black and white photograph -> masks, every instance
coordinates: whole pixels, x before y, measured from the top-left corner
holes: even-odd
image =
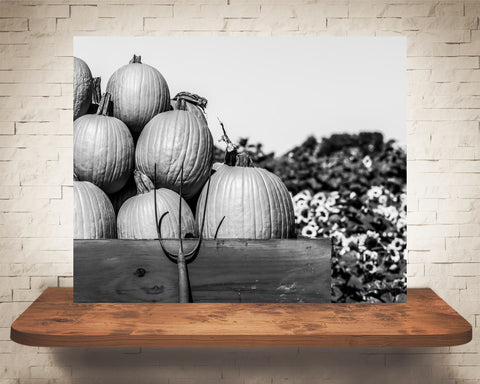
[[[74,300],[78,302],[343,303],[406,303],[407,194],[406,183],[406,41],[405,37],[98,37],[74,37],[73,121],[74,233]]]

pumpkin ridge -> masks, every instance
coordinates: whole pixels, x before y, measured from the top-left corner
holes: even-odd
[[[205,141],[208,141],[208,132],[204,132],[205,130],[203,124],[199,120],[196,114],[192,112],[188,112],[195,122],[191,127],[192,134],[194,138],[190,140],[191,144],[190,147],[196,148],[196,153],[194,153],[190,156],[192,161],[190,181],[192,192],[196,194],[203,185],[202,181],[205,181],[205,173],[209,171],[210,168],[206,162],[207,158],[203,156],[205,149]]]
[[[191,184],[195,185],[199,184],[206,176],[208,180],[208,174],[211,170],[211,166],[208,166],[211,164],[213,152],[211,146],[211,133],[208,126],[200,123],[200,128],[197,132],[198,149],[198,153],[201,154],[206,153],[207,157],[200,156],[196,156],[195,160],[195,171],[196,171],[194,179]],[[206,183],[202,183],[199,188],[196,188],[195,194],[202,186]],[[200,119],[194,114],[193,114],[198,121]]]
[[[192,152],[191,143],[194,138],[194,132],[193,123],[190,114],[186,113],[188,114],[184,114],[185,124],[185,128],[183,131],[182,136],[181,155],[182,161],[180,165],[178,182],[180,185],[181,179],[181,167],[183,164],[184,172],[184,184],[183,193],[189,190],[191,186],[191,180],[187,180],[191,176],[191,172],[189,170],[192,166],[192,160],[193,156],[189,156]]]
[[[90,147],[94,149],[89,153],[97,153],[97,144],[98,142],[95,137],[95,132],[92,122],[91,118],[88,122],[87,131],[92,128],[94,137],[95,138],[94,141],[93,145]],[[94,181],[97,177],[96,166],[95,162],[91,161],[90,164],[89,174],[93,175],[92,176],[92,178]]]
[[[106,122],[106,126],[102,128],[106,128],[105,132],[97,132],[96,139],[96,144],[97,148],[100,148],[99,159],[102,165],[105,164],[105,167],[99,167],[97,162],[92,162],[92,163],[97,172],[98,180],[99,184],[103,185],[106,181],[106,177],[107,171],[110,171],[109,167],[106,163],[107,157],[107,152],[101,149],[105,147],[105,142],[108,142],[110,138],[110,133],[108,129],[108,122]]]
[[[101,212],[97,212],[97,210],[93,210],[95,227],[96,232],[100,230],[101,237],[105,236],[104,228],[100,228],[98,227],[98,223],[102,220],[102,216]],[[89,203],[90,207],[92,207],[97,204],[100,203],[96,195],[94,196],[87,194],[88,200],[89,198]]]
[[[166,199],[162,199],[162,204],[160,212],[157,208],[157,213],[160,215],[164,212],[168,211],[169,213],[166,218],[168,218],[168,220],[163,220],[162,224],[164,225],[167,224],[167,230],[166,232],[164,228],[162,228],[162,233],[173,233],[173,238],[175,234],[175,232],[172,223],[176,221],[175,213],[176,211],[175,207],[173,207],[169,199],[168,198]],[[165,194],[168,195],[168,193],[166,189],[165,190]]]
[[[242,225],[242,233],[245,233],[245,226],[246,222],[245,217],[245,194],[246,196],[245,187],[245,173],[243,169],[242,168],[241,177],[241,185],[242,189],[241,196],[242,212],[243,216]]]
[[[181,144],[178,146],[180,150],[177,156],[177,161],[175,162],[174,173],[174,179],[173,184],[177,193],[179,191],[179,187],[181,180],[181,167],[183,166],[185,170],[185,163],[187,150],[188,140],[186,143],[186,139],[188,139],[188,133],[190,129],[190,122],[187,115],[183,115],[178,111],[176,112],[174,111],[176,118],[175,117],[174,132],[175,132],[174,141],[175,142],[182,140]],[[183,193],[185,193],[186,187],[186,183],[184,183]],[[186,178],[185,171],[184,173],[184,179]],[[173,150],[172,152],[172,158],[174,155]],[[181,129],[177,128],[181,126],[183,127]],[[181,124],[180,122],[183,120]]]
[[[133,196],[132,199],[131,203],[128,208],[129,208],[126,212],[126,219],[122,220],[127,220],[131,217],[134,224],[132,228],[127,227],[125,231],[127,238],[130,237],[134,237],[132,238],[137,239],[140,228],[139,229],[140,222],[138,214],[142,212],[137,212],[135,208],[138,203],[139,205],[139,200],[132,200],[137,196]]]
[[[138,237],[138,234],[140,230],[139,225],[140,227],[140,221],[138,216],[140,212],[135,211],[136,205],[140,203],[139,202],[138,200],[132,200],[131,205],[130,203],[129,210],[125,213],[129,214],[127,216],[127,221],[129,217],[130,218],[133,218],[132,222],[133,220],[134,225],[131,230],[131,233],[129,227],[127,227],[126,231],[126,235],[135,239],[139,238]]]
[[[134,150],[134,146],[133,139],[127,127],[127,132],[123,129],[118,131],[119,139],[121,141],[124,135],[126,140],[128,141],[130,145],[124,147],[120,147],[121,154],[121,158],[125,158],[129,160],[129,161],[123,164],[124,168],[122,173],[126,174],[122,188],[127,184],[130,175],[133,169]]]
[[[157,183],[158,183],[157,188],[164,187],[165,181],[162,176],[162,174],[169,175],[172,163],[172,153],[169,158],[169,151],[165,151],[165,144],[171,142],[173,143],[175,132],[170,129],[170,124],[163,125],[159,124],[157,125],[153,125],[150,130],[150,135],[154,137],[153,146],[149,146],[148,142],[145,144],[152,155],[151,157],[158,156],[154,158],[160,163],[160,168],[157,168],[157,176],[158,174]],[[148,169],[149,165],[148,159],[145,159],[145,165]],[[157,115],[155,121],[163,119],[160,115]],[[165,138],[162,142],[162,132],[165,136]],[[158,152],[154,150],[158,148]]]
[[[100,161],[104,162],[103,161],[103,153],[98,151],[99,148],[102,148],[104,142],[99,142],[99,134],[101,133],[95,130],[95,123],[92,117],[89,121],[89,128],[92,132],[91,136],[94,140],[93,147],[93,151],[90,152],[90,154],[97,153],[99,154]],[[92,176],[92,181],[94,181],[94,184],[98,186],[102,183],[102,179],[101,172],[102,170],[95,161],[90,161],[91,169],[90,173]]]
[[[123,158],[122,147],[118,145],[120,138],[120,132],[119,132],[113,128],[114,121],[109,122],[109,136],[113,136],[113,139],[114,147],[112,152],[115,154],[115,159],[119,159]],[[116,169],[114,168],[110,178],[117,176],[120,170],[118,165],[116,163]],[[113,166],[115,164],[112,164],[112,168]],[[110,148],[107,150],[110,151]]]
[[[105,164],[105,167],[99,167],[99,164],[94,164],[95,168],[99,170],[99,177],[102,184],[108,183],[107,175],[109,175],[112,171],[111,165],[107,160],[110,153],[110,145],[116,146],[115,140],[113,140],[112,135],[110,128],[110,123],[107,118],[104,128],[106,132],[98,132],[97,138],[96,142],[101,144],[99,148],[105,148],[107,149],[100,152],[101,165]],[[112,143],[106,147],[105,143]]]
[[[113,207],[107,195],[102,191],[103,195],[102,204],[104,209],[102,209],[101,213],[102,221],[106,221],[108,220],[108,227],[107,226],[108,235],[106,232],[105,237],[110,237],[110,236],[114,238],[116,237],[116,224],[115,222],[116,216],[114,212]],[[107,216],[106,218],[105,216],[105,212],[109,210],[109,215],[114,219],[109,221]],[[97,195],[97,199],[99,198]]]
[[[170,92],[167,80],[165,78],[160,71],[156,71],[159,83],[163,84],[164,86],[163,92],[159,92],[161,97],[163,94],[163,100],[160,96],[160,110],[164,111],[168,111],[169,110],[170,102]]]
[[[269,174],[271,175],[268,175],[274,187],[275,193],[277,197],[276,201],[277,201],[278,206],[276,212],[276,219],[280,218],[281,224],[280,228],[280,232],[277,236],[282,236],[284,231],[284,223],[286,216],[284,210],[284,197],[281,193],[281,189],[279,187],[278,183],[274,174]]]
[[[93,204],[85,184],[82,184],[82,191],[85,195],[84,196],[83,201],[85,204],[82,208],[82,220],[83,225],[84,223],[83,229],[83,233],[88,237],[92,236],[91,235],[91,230],[89,230],[87,220],[85,220],[86,212],[86,210],[90,211]],[[97,221],[95,218],[95,212],[93,212],[92,215],[93,218],[92,223],[93,231],[97,233],[99,230],[97,227]],[[100,233],[100,238],[102,234],[103,233]]]
[[[174,191],[172,191],[168,189],[166,189],[166,193],[173,199],[166,201],[171,217],[171,219],[169,223],[170,225],[170,229],[173,237],[179,236],[177,225],[178,219],[178,207],[174,202],[173,198],[177,198],[177,195],[174,195],[170,193]],[[184,203],[182,206],[185,207]]]
[[[180,173],[176,166],[176,162],[174,158],[175,156],[175,152],[176,151],[172,150],[168,152],[170,156],[169,158],[167,175],[171,175],[171,179],[167,179],[167,183],[173,186],[177,185]],[[171,130],[173,138],[172,143],[176,143],[179,134],[179,130],[175,128],[179,125],[179,121],[180,117],[176,112],[174,115],[173,124],[174,125],[170,124],[169,127]],[[180,154],[176,156],[176,159],[180,159]],[[180,153],[182,149],[183,145],[178,147],[180,147]]]
[[[218,199],[218,193],[220,185],[221,185],[220,180],[222,179],[223,175],[220,173],[215,173],[211,180],[215,180],[215,190],[214,188],[215,193],[213,194],[212,195],[213,199],[212,197],[210,204],[213,208],[213,220],[216,221],[218,216],[218,210],[216,202]],[[205,204],[204,200],[206,199],[206,195],[202,192],[203,198],[202,203],[198,205],[197,210],[198,208],[203,215],[203,213],[200,208],[204,204]],[[208,232],[210,235],[210,231],[214,230],[210,227],[214,227],[211,225],[210,220],[205,220],[208,224]],[[228,219],[226,216],[225,222],[226,220],[225,225],[228,225]],[[220,228],[220,231],[222,231],[222,228]],[[203,221],[203,217],[202,215],[202,219]]]
[[[278,177],[277,182],[279,185],[280,189],[284,190],[284,194],[285,194],[284,198],[285,202],[284,206],[285,212],[285,226],[284,233],[285,231],[287,237],[290,237],[294,235],[292,228],[294,228],[294,218],[292,214],[294,211],[291,195],[286,187],[281,181]]]
[[[138,85],[139,88],[141,88],[143,83],[143,90],[148,97],[150,97],[154,100],[153,96],[151,91],[154,79],[152,77],[145,66],[142,66],[140,72],[141,70],[141,80]],[[147,116],[151,115],[154,113],[156,105],[153,103],[145,103],[144,108],[142,115],[144,116],[139,125],[143,128],[147,122],[145,121]],[[137,108],[140,108],[141,106],[137,104]]]
[[[82,206],[81,204],[82,210],[81,208],[82,218],[82,225],[83,223],[82,233],[88,237],[92,236],[88,227],[88,223],[85,216],[85,209],[90,210],[92,209],[92,205],[91,200],[89,196],[88,191],[84,184],[80,184],[81,194],[81,195],[85,195],[81,198]],[[97,221],[93,219],[92,223],[93,227],[95,233],[98,232],[97,225]]]
[[[97,169],[99,177],[100,182],[102,185],[107,182],[107,172],[111,172],[111,168],[107,161],[109,149],[105,150],[100,151],[100,159],[102,164],[105,164],[105,167],[98,167],[99,163],[95,164],[95,168]],[[108,119],[103,128],[105,128],[105,132],[97,132],[97,141],[96,139],[97,145],[101,148],[105,148],[105,143],[111,142],[111,137]]]
[[[141,217],[147,218],[150,216],[150,212],[152,208],[147,198],[149,197],[147,192],[147,194],[140,195],[139,199],[137,203],[137,204],[141,203],[146,200],[147,204],[142,204],[141,206],[141,210],[143,214],[142,216],[138,217],[138,213],[136,216],[137,228],[137,237],[141,237],[140,232],[141,234],[141,230],[142,224],[144,224],[140,218]]]
[[[209,129],[208,124],[204,118],[205,124],[202,124],[202,130],[205,132],[199,132],[199,139],[202,144],[201,149],[201,153],[205,153],[207,156],[203,157],[203,163],[201,160],[201,156],[199,162],[199,171],[203,169],[205,172],[199,174],[196,181],[197,184],[201,184],[197,189],[196,193],[205,185],[211,172],[211,168],[213,161],[213,138]],[[203,178],[204,183],[201,183]],[[199,119],[198,115],[196,119]]]
[[[206,204],[205,210],[211,210],[213,215],[215,214],[214,209],[208,201],[205,202],[203,190],[202,190],[199,196],[197,203],[195,215],[196,220],[197,224],[203,220],[204,213],[202,209],[199,209],[199,207],[204,207]],[[214,177],[216,175],[212,175],[210,182],[210,195],[211,199],[209,200],[215,199],[215,193],[216,183]],[[205,220],[202,234],[204,237],[207,232],[209,227],[208,220]]]
[[[127,152],[126,154],[127,148],[123,146],[117,144],[122,141],[123,138],[122,133],[120,130],[114,130],[112,129],[113,136],[115,137],[114,141],[117,143],[116,147],[115,156],[120,159],[122,158],[126,158],[127,154]],[[115,179],[120,179],[121,174],[126,171],[126,163],[120,163],[119,165],[118,163],[111,178],[115,177]],[[112,120],[112,127],[114,123]],[[122,183],[123,184],[123,179],[122,181],[121,179]],[[123,189],[123,185],[122,186]]]
[[[212,191],[210,200],[205,202],[206,198],[206,194],[205,190],[202,190],[200,202],[197,205],[197,210],[200,214],[197,213],[197,216],[200,216],[203,221],[203,212],[200,207],[204,206],[204,204],[208,204],[207,208],[204,212],[212,211],[212,220],[216,222],[218,215],[218,210],[217,203],[218,199],[219,189],[221,185],[221,181],[224,175],[218,170],[211,178],[211,182],[213,182],[213,188],[210,190]],[[211,220],[205,220],[204,235],[211,237],[210,233],[213,232]],[[226,224],[228,226],[228,217],[226,217],[224,224],[220,227],[219,236]]]
[[[84,189],[82,184],[78,184],[77,187],[77,196],[74,196],[75,200],[77,200],[80,204],[79,203],[81,217],[80,218],[80,223],[82,224],[82,228],[81,233],[84,234],[83,236],[84,238],[87,231],[87,226],[86,228],[87,223],[84,217],[84,208],[87,203],[84,196],[82,196],[84,191],[82,190]],[[77,221],[76,212],[74,212],[75,216],[75,221]]]
[[[197,184],[199,176],[201,176],[201,168],[199,167],[201,159],[200,153],[201,143],[200,132],[200,128],[195,126],[196,122],[194,124],[195,116],[193,113],[187,112],[189,121],[188,128],[188,135],[184,138],[187,144],[185,147],[185,158],[187,161],[187,167],[190,171],[189,170],[187,177],[191,180],[189,180],[188,184],[189,189],[193,188]],[[197,153],[193,153],[193,148],[197,147]]]
[[[278,178],[275,174],[270,174],[270,178],[275,186],[276,193],[278,197],[280,215],[281,223],[280,231],[281,231],[279,235],[282,236],[287,232],[286,220],[288,219],[288,212],[286,212],[286,200],[285,202],[286,197],[283,192],[283,189]],[[288,191],[287,194],[288,197]]]
[[[270,213],[271,217],[271,221],[277,221],[279,214],[278,214],[281,209],[280,205],[282,200],[278,193],[275,182],[273,180],[270,175],[263,172],[261,172],[264,180],[268,180],[267,184],[269,185],[269,195],[273,195],[275,197],[269,201],[271,201]],[[273,232],[276,228],[272,226],[270,236],[273,237],[278,235]]]
[[[259,175],[260,175],[264,187],[266,192],[268,204],[268,208],[269,215],[268,219],[270,223],[269,226],[269,230],[270,234],[269,234],[268,238],[271,238],[272,236],[273,225],[272,220],[272,205],[270,193],[270,190],[265,179],[263,174],[259,168],[254,168],[255,172]]]
[[[91,205],[90,200],[88,197],[88,192],[86,188],[85,189],[83,184],[79,185],[80,194],[79,192],[81,205],[80,204],[81,210],[80,208],[81,215],[82,231],[83,237],[88,236],[86,237],[90,237],[90,232],[88,228],[88,223],[85,216],[85,210],[90,210]],[[96,223],[96,221],[93,221],[92,224],[95,232],[97,232]]]
[[[228,229],[230,218],[228,212],[224,212],[223,201],[222,196],[225,196],[227,185],[228,187],[228,174],[219,174],[219,177],[217,181],[217,192],[215,196],[215,200],[211,202],[214,206],[214,213],[213,218],[209,222],[210,226],[208,235],[210,236],[213,231],[214,223],[217,219],[217,215],[224,213],[226,217],[221,229],[220,228],[219,237],[221,232],[228,233]]]
[[[178,158],[178,166],[177,175],[175,180],[175,184],[179,186],[182,181],[181,178],[181,169],[183,165],[184,171],[184,180],[186,180],[189,175],[185,172],[185,168],[189,166],[188,161],[189,160],[187,154],[189,149],[189,143],[190,135],[192,131],[192,126],[190,116],[183,111],[177,111],[176,113],[178,117],[178,120],[183,119],[183,126],[180,130],[176,125],[175,129],[178,133],[182,141],[180,146],[180,152]],[[189,182],[184,183],[184,187],[182,193],[188,188]]]
[[[187,171],[184,175],[184,179],[188,182],[184,184],[186,188],[190,189],[194,184],[195,178],[199,172],[193,173],[193,180],[190,179],[194,170],[195,172],[196,158],[198,158],[198,152],[193,157],[192,147],[198,147],[196,140],[196,132],[199,129],[195,129],[192,116],[191,114],[187,112],[186,119],[188,121],[187,128],[183,137],[184,144],[182,149],[183,155],[183,165],[184,169],[187,168]],[[191,171],[188,170],[191,169]]]
[[[236,188],[234,181],[236,179],[234,178],[235,174],[233,173],[237,170],[233,167],[233,172],[228,172],[227,175],[227,181],[228,179],[227,185],[227,189],[226,196],[235,196],[234,192]],[[227,207],[225,208],[228,208],[228,200],[224,199],[223,198],[224,206],[226,203]],[[235,215],[237,214],[236,209],[233,213],[232,211],[231,214]],[[234,208],[237,206],[238,202],[236,200]],[[228,210],[224,208],[224,212],[225,210],[228,214]],[[239,212],[240,215],[242,215],[242,212]],[[243,223],[242,226],[243,228]]]
[[[90,117],[87,117],[86,125],[84,129],[82,131],[83,135],[80,137],[83,139],[90,136],[89,132],[92,128],[92,135],[96,134],[95,133],[90,124]],[[93,162],[88,163],[89,167],[88,166],[87,174],[92,175],[93,180],[95,176],[94,170],[95,171]],[[95,150],[95,145],[96,141],[94,138],[94,144],[90,147],[94,153]],[[79,175],[80,180],[83,180],[83,177]],[[82,122],[83,124],[83,121],[79,121],[79,123]],[[91,152],[89,150],[89,156]]]
[[[294,210],[293,206],[292,199],[288,190],[279,177],[275,175],[277,183],[279,187],[279,191],[283,191],[284,196],[283,201],[284,202],[283,206],[285,211],[285,217],[284,215],[285,223],[285,227],[284,231],[287,237],[291,237],[294,233],[293,234],[292,228],[294,228],[294,219],[292,213]]]
[[[275,192],[278,198],[278,207],[279,215],[281,222],[279,237],[283,234],[285,225],[285,217],[286,217],[285,213],[284,198],[281,194],[281,192],[277,181],[275,177],[270,177],[271,182],[273,183],[275,188]]]
[[[261,212],[261,208],[257,207],[260,200],[260,199],[255,196],[257,188],[254,187],[257,185],[256,180],[255,178],[249,177],[249,190],[252,194],[254,196],[253,203],[252,211],[253,223],[253,232],[256,238],[257,228],[257,212]]]
[[[230,220],[228,213],[224,211],[222,196],[225,196],[225,192],[228,185],[228,173],[219,174],[219,177],[217,181],[217,191],[215,195],[215,200],[211,203],[214,204],[214,209],[213,222],[208,221],[210,225],[209,232],[209,236],[213,236],[210,234],[213,233],[214,222],[218,219],[218,211],[220,211],[220,216],[223,212],[225,214],[226,218],[220,230],[219,235],[220,237],[220,232],[228,233],[228,228]],[[221,205],[216,202],[220,201]]]

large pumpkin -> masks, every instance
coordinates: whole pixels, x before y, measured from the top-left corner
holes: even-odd
[[[88,110],[91,103],[92,95],[92,75],[90,70],[87,64],[82,60],[74,56],[74,65],[73,88],[73,116],[74,120],[83,115],[87,113]]]
[[[85,181],[73,181],[74,197],[74,239],[97,239],[116,238],[116,233],[115,212],[109,199],[103,191],[92,183]]]
[[[138,134],[152,117],[159,113],[170,109],[170,95],[168,86],[166,81],[158,70],[148,65],[141,63],[141,57],[135,55],[129,64],[122,67],[115,72],[110,78],[107,84],[107,91],[112,95],[113,107],[113,115],[123,121],[129,128],[134,133]]]
[[[213,159],[213,140],[205,118],[197,113],[180,110],[175,110],[158,114],[146,125],[137,142],[135,157],[136,168],[152,179],[155,175],[154,167],[157,163],[156,182],[156,188],[168,188],[178,192],[180,187],[180,173],[183,165],[183,184],[182,195],[187,199],[193,197],[202,187],[208,178],[210,173]]]
[[[131,198],[124,202],[118,213],[117,222],[118,239],[154,239],[158,238],[155,222],[154,196],[153,185],[145,175],[141,175],[138,171],[135,171],[135,180],[137,184],[138,195]],[[157,210],[158,220],[167,211],[170,213],[162,220],[162,238],[178,238],[178,228],[179,196],[177,193],[171,190],[162,188],[156,190],[157,204]],[[185,201],[182,198],[182,237],[196,236],[197,233],[195,220],[192,212]]]
[[[203,236],[207,238],[213,238],[217,228],[223,217],[225,217],[218,231],[218,238],[236,238],[259,239],[290,238],[294,236],[295,231],[294,210],[291,197],[286,187],[279,177],[264,169],[251,166],[242,153],[238,158],[237,165],[231,166],[225,164],[218,166],[210,181],[210,190],[206,209]],[[200,195],[197,205],[197,223],[201,224],[203,217],[203,209],[205,202],[207,185],[205,186]]]
[[[98,107],[97,114],[82,116],[74,122],[74,172],[80,180],[89,181],[98,186],[107,193],[113,193],[118,191],[125,185],[133,170],[134,158],[134,145],[132,136],[126,125],[118,119],[107,115],[110,96],[107,92]]]

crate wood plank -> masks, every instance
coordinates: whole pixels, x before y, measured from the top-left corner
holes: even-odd
[[[330,302],[331,246],[330,240],[325,239],[255,240],[230,240],[205,240],[197,257],[188,267],[194,302],[255,303],[296,302]],[[74,240],[74,302],[178,302],[178,290],[177,266],[164,256],[157,240]],[[166,240],[166,247],[174,253],[178,252],[178,240]],[[195,240],[186,240],[185,251],[194,247]]]
[[[319,304],[305,303],[283,304],[222,304],[194,303],[190,304],[166,303],[74,303],[72,288],[49,288],[11,325],[11,340],[30,346],[65,347],[434,347],[458,345],[469,342],[472,337],[472,326],[430,289],[408,289],[408,303],[390,304]]]

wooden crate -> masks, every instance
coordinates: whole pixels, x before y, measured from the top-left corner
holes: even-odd
[[[194,302],[241,303],[309,302],[314,303],[330,302],[331,243],[329,239],[229,240],[205,240],[196,259],[188,265],[190,280]],[[157,240],[74,240],[74,302],[178,302],[177,266],[165,257]],[[166,247],[176,252],[178,248],[178,240],[165,240]],[[185,251],[194,246],[195,240],[185,240]]]

